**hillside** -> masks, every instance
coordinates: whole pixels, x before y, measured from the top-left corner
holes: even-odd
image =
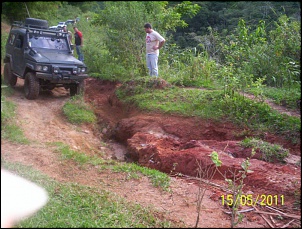
[[[196,168],[194,164],[194,157],[204,161],[208,159],[208,154],[214,149],[219,152],[227,148],[224,152],[231,152],[235,154],[241,152],[234,138],[234,133],[239,130],[230,124],[206,123],[193,118],[187,119],[175,116],[167,116],[159,114],[147,114],[131,109],[125,109],[119,101],[115,99],[114,94],[117,85],[109,82],[92,79],[86,80],[85,93],[85,100],[96,107],[96,112],[99,118],[100,132],[89,126],[77,127],[68,123],[62,113],[62,107],[69,97],[69,93],[64,89],[56,89],[51,93],[44,93],[35,101],[25,100],[23,93],[23,81],[19,79],[13,95],[7,98],[17,104],[17,122],[21,127],[27,137],[32,143],[28,145],[21,145],[1,139],[2,157],[6,160],[32,166],[36,169],[61,182],[74,182],[107,190],[131,201],[146,206],[152,205],[165,218],[179,223],[183,222],[188,227],[193,227],[196,221],[196,196],[198,192],[198,184],[193,173]],[[61,141],[69,145],[72,149],[79,150],[88,155],[99,155],[100,151],[105,152],[104,158],[114,158],[124,160],[122,154],[126,152],[122,146],[107,138],[115,134],[115,139],[128,143],[126,148],[145,156],[139,157],[138,161],[143,165],[156,168],[169,173],[170,165],[177,162],[181,171],[189,176],[179,177],[172,174],[171,193],[164,192],[152,186],[148,178],[144,177],[139,180],[125,180],[125,174],[108,171],[99,172],[94,165],[85,170],[74,163],[62,163],[51,147],[47,147],[48,142]],[[291,215],[278,224],[283,225],[292,220],[292,215],[301,215],[293,207],[296,200],[293,192],[300,187],[301,170],[295,163],[300,156],[293,156],[286,165],[268,163],[255,159],[251,161],[253,173],[249,175],[244,189],[245,193],[273,195],[284,195],[286,199],[285,204],[276,206],[281,212]],[[202,187],[207,189],[202,205],[202,219],[199,223],[198,227],[228,227],[231,217],[223,212],[228,211],[227,207],[221,205],[221,195],[227,194],[225,182],[219,177],[214,177],[215,179],[209,181],[217,185],[207,185],[202,182]],[[257,211],[246,212],[243,222],[239,226],[244,228],[253,227],[269,227]],[[243,160],[239,156],[233,159],[221,153],[223,163],[231,167]],[[263,211],[273,211],[263,206],[258,206]],[[152,151],[155,155],[147,161],[143,158],[151,156]],[[112,131],[117,125],[121,128],[117,131]],[[162,162],[160,167],[155,166],[158,161]],[[198,128],[194,129],[198,121]],[[108,145],[104,147],[104,140]],[[241,208],[246,209],[247,205]]]

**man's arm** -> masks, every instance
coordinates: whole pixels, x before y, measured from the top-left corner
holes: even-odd
[[[83,37],[82,32],[78,31],[78,34],[80,38],[81,42],[81,46],[83,46]]]
[[[161,43],[160,41],[158,46],[153,46],[153,48],[154,50],[159,49],[164,45],[165,41],[166,40],[162,40]]]
[[[158,48],[159,49],[164,45],[165,41],[166,40],[164,40],[160,42]]]
[[[81,37],[81,46],[83,46],[83,37]]]

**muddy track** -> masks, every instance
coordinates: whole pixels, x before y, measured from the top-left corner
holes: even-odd
[[[119,85],[105,81],[93,79],[87,79],[85,83],[85,100],[91,104],[98,117],[98,128],[86,125],[79,127],[68,123],[62,113],[62,107],[69,97],[69,92],[63,88],[56,89],[51,92],[43,92],[36,101],[25,100],[23,90],[23,81],[18,79],[18,83],[14,94],[8,98],[17,104],[17,122],[22,128],[27,138],[33,142],[28,146],[13,144],[2,140],[2,155],[8,160],[21,162],[37,169],[62,182],[75,182],[109,190],[131,201],[146,205],[152,204],[168,218],[176,222],[183,222],[190,227],[195,226],[196,216],[196,194],[199,188],[193,178],[196,177],[197,168],[196,159],[206,166],[212,166],[208,155],[214,150],[219,153],[224,165],[222,172],[240,169],[240,163],[250,152],[239,147],[238,143],[244,136],[238,137],[241,130],[229,123],[212,123],[194,118],[188,118],[151,113],[143,113],[124,105],[114,97],[114,91]],[[48,143],[57,141],[66,143],[72,148],[90,155],[97,155],[107,158],[124,159],[123,154],[127,154],[126,160],[136,161],[142,165],[160,170],[169,174],[176,174],[181,173],[192,177],[192,181],[172,176],[172,195],[153,188],[146,177],[138,181],[128,180],[121,174],[105,172],[100,173],[97,169],[92,167],[84,171],[73,164],[62,163]],[[287,144],[291,148],[292,157],[288,164],[266,163],[256,158],[251,160],[253,173],[248,176],[244,192],[258,194],[285,195],[287,199],[286,205],[278,206],[280,210],[293,214],[299,213],[292,209],[295,198],[293,194],[296,189],[300,187],[301,169],[295,165],[296,160],[300,158],[300,149],[274,136],[267,136],[268,140],[275,142],[281,141],[283,145]],[[204,219],[199,223],[199,227],[228,227],[230,218],[222,211],[227,209],[221,205],[221,195],[226,193],[222,189],[212,186],[207,186],[208,190],[204,199],[203,208]],[[257,213],[249,212],[240,227],[268,227],[267,223]],[[217,176],[210,180],[222,187],[226,184],[221,177]],[[291,220],[286,218],[285,222]]]

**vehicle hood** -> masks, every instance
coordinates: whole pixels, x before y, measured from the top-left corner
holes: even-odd
[[[56,64],[72,64],[83,65],[83,62],[82,62],[75,58],[72,54],[65,52],[39,52],[37,49],[37,53],[34,55],[34,59],[38,62]]]

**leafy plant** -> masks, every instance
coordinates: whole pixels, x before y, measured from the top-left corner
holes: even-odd
[[[219,159],[218,153],[214,151],[210,155],[213,163],[215,164],[216,171],[218,171],[223,178],[224,176],[226,183],[227,181],[230,191],[231,189],[232,194],[230,202],[228,202],[228,205],[232,208],[231,219],[231,228],[235,227],[238,223],[242,222],[242,220],[244,216],[240,213],[238,211],[240,205],[240,201],[239,201],[241,197],[243,192],[242,192],[244,185],[244,180],[246,177],[248,173],[253,172],[249,170],[250,165],[250,158],[255,155],[255,153],[254,149],[252,149],[251,156],[249,159],[249,157],[244,160],[241,164],[241,166],[242,170],[237,171],[237,170],[233,171],[229,170],[229,171],[232,175],[232,179],[227,178],[227,177],[220,172],[218,168],[222,165],[222,163]]]
[[[261,153],[261,159],[265,161],[270,162],[277,161],[284,162],[284,160],[289,154],[289,150],[285,149],[281,146],[277,144],[272,144],[259,139],[251,138],[246,138],[240,142],[240,145],[244,147],[251,147],[257,150]]]

